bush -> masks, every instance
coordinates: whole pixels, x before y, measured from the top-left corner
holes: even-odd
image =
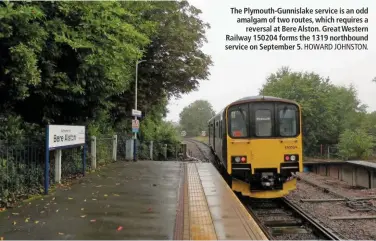
[[[339,154],[346,160],[351,159],[366,159],[373,154],[373,149],[375,145],[373,136],[369,135],[365,130],[361,129],[354,130],[346,130],[341,134],[338,146],[339,150]]]

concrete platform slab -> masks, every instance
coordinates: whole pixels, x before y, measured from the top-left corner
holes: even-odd
[[[109,165],[97,173],[90,174],[69,189],[59,189],[53,194],[40,200],[33,201],[22,206],[0,214],[0,236],[6,240],[13,239],[46,239],[53,240],[64,239],[68,240],[79,239],[172,239],[173,235],[176,216],[178,189],[184,163],[171,162],[139,161],[135,163],[131,162],[119,162]]]

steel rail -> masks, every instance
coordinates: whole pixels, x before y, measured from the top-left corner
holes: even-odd
[[[317,230],[327,238],[330,240],[344,240],[338,236],[334,231],[322,225],[321,222],[307,213],[301,208],[297,205],[293,203],[289,200],[286,198],[282,198],[283,202],[295,212],[298,214],[305,220],[310,224]]]
[[[203,161],[209,162],[210,160],[207,156],[205,152],[203,151],[199,145],[199,144],[203,144],[206,145],[206,144],[200,141],[195,140],[190,138],[185,138],[184,141],[190,142],[194,144],[200,152],[202,156],[203,156],[205,160]]]

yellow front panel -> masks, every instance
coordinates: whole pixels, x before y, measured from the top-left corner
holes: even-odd
[[[302,171],[302,148],[301,135],[296,138],[283,138],[267,139],[248,139],[246,140],[232,139],[228,137],[228,153],[227,159],[228,163],[228,167],[231,167],[231,156],[247,156],[247,163],[252,164],[252,173],[254,173],[254,168],[278,168],[279,173],[280,164],[284,161],[284,154],[295,154],[299,155],[299,171]],[[231,173],[231,168],[227,168],[230,175]]]

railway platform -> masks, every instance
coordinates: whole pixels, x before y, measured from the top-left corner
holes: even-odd
[[[135,163],[131,162],[117,162],[109,165],[94,173],[90,174],[71,185],[60,187],[53,191],[49,195],[26,201],[9,210],[0,213],[0,237],[4,240],[16,239],[21,240],[47,239],[51,240],[116,239],[215,239],[236,239],[267,240],[265,236],[257,224],[249,214],[213,166],[209,163],[199,163],[140,161]]]
[[[357,160],[348,161],[336,160],[309,159],[303,162],[305,172],[312,172],[324,176],[328,176],[344,181],[348,184],[352,186],[356,186],[364,188],[369,188],[371,189],[376,187],[376,160],[371,160],[367,161]]]

